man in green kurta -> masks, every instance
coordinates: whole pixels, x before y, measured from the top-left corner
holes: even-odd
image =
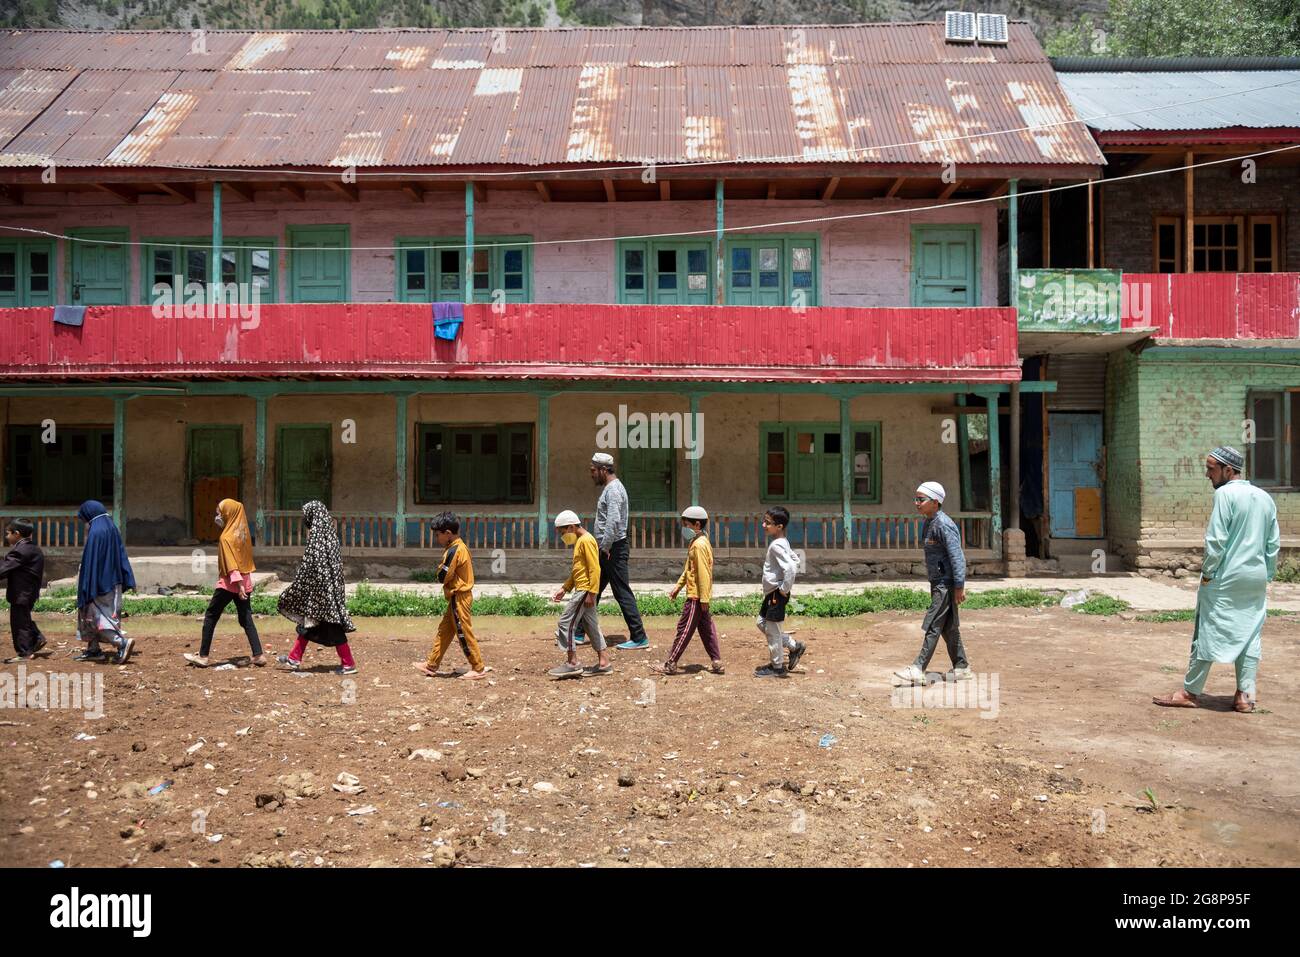
[[[1197,707],[1213,662],[1235,663],[1237,684],[1233,709],[1244,714],[1255,709],[1255,681],[1261,650],[1262,629],[1266,615],[1266,585],[1275,576],[1280,544],[1280,533],[1275,502],[1267,493],[1240,477],[1245,465],[1241,453],[1230,447],[1218,447],[1206,459],[1206,474],[1214,488],[1212,514],[1206,531],[1201,584],[1197,596],[1196,617],[1189,664],[1183,688],[1165,697],[1153,697],[1154,704],[1172,707]]]

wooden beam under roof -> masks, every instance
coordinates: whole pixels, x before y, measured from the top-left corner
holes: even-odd
[[[332,179],[326,179],[326,185],[353,202],[358,202],[360,198],[358,185],[346,183]]]
[[[189,203],[196,203],[196,191],[194,186],[190,184],[158,182],[152,185],[164,192]]]
[[[255,187],[253,183],[237,183],[221,181],[223,190],[228,191],[239,197],[243,200],[250,203],[255,202]]]
[[[422,202],[425,194],[425,190],[422,184],[412,181],[402,183],[402,190],[414,200],[417,202]]]
[[[99,183],[95,183],[95,187],[120,199],[129,204],[138,204],[139,198],[139,194],[133,190],[121,186]]]
[[[885,199],[894,198],[906,181],[906,177],[896,177],[894,181],[885,195]]]
[[[546,182],[539,180],[535,184],[537,190],[542,199],[543,202],[552,202],[552,195],[549,187]]]
[[[612,178],[603,178],[602,181],[607,202],[617,202],[617,196]]]
[[[302,184],[296,183],[287,183],[282,184],[281,188],[290,194],[294,198],[299,201],[305,201],[306,193],[305,188]]]
[[[834,195],[841,181],[840,177],[836,176],[830,178],[827,184],[821,192],[821,201],[825,202],[830,200]]]
[[[670,181],[665,179],[658,180],[658,183],[660,200],[666,201],[671,199],[671,190]]]

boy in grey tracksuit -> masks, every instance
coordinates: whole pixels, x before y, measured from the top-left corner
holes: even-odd
[[[771,539],[764,561],[762,583],[764,595],[757,624],[767,640],[770,662],[756,669],[754,673],[756,677],[787,677],[789,671],[794,669],[806,650],[806,644],[796,641],[782,629],[786,609],[798,570],[798,560],[785,535],[789,520],[788,510],[780,506],[776,506],[765,513],[763,522],[765,530]],[[785,652],[789,648],[788,666],[785,661]]]
[[[953,519],[940,509],[946,493],[939,483],[927,482],[918,487],[914,501],[917,511],[925,518],[921,534],[931,592],[931,604],[923,621],[923,641],[920,651],[912,664],[894,673],[897,677],[911,684],[924,684],[926,670],[942,635],[953,666],[947,677],[953,680],[967,680],[973,677],[960,635],[958,607],[965,599],[966,564],[961,544],[960,531]]]

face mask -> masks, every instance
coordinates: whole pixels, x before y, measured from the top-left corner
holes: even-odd
[[[569,532],[562,535],[562,540],[566,545],[571,546],[575,544],[578,538],[577,533]]]
[[[695,538],[698,533],[695,529],[683,526],[682,531],[682,536],[684,541],[689,542]]]
[[[214,519],[215,525],[219,528],[223,528],[225,523],[223,518],[219,513]]]

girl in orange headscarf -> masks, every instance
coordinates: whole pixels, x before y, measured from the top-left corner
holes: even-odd
[[[197,667],[208,667],[210,649],[216,625],[229,603],[233,601],[236,605],[239,624],[243,627],[252,649],[252,664],[263,667],[266,662],[252,615],[251,598],[253,587],[252,574],[255,569],[252,548],[252,539],[242,503],[231,499],[224,499],[219,503],[215,523],[222,529],[218,544],[220,577],[204,618],[200,654],[185,653],[184,657]]]

